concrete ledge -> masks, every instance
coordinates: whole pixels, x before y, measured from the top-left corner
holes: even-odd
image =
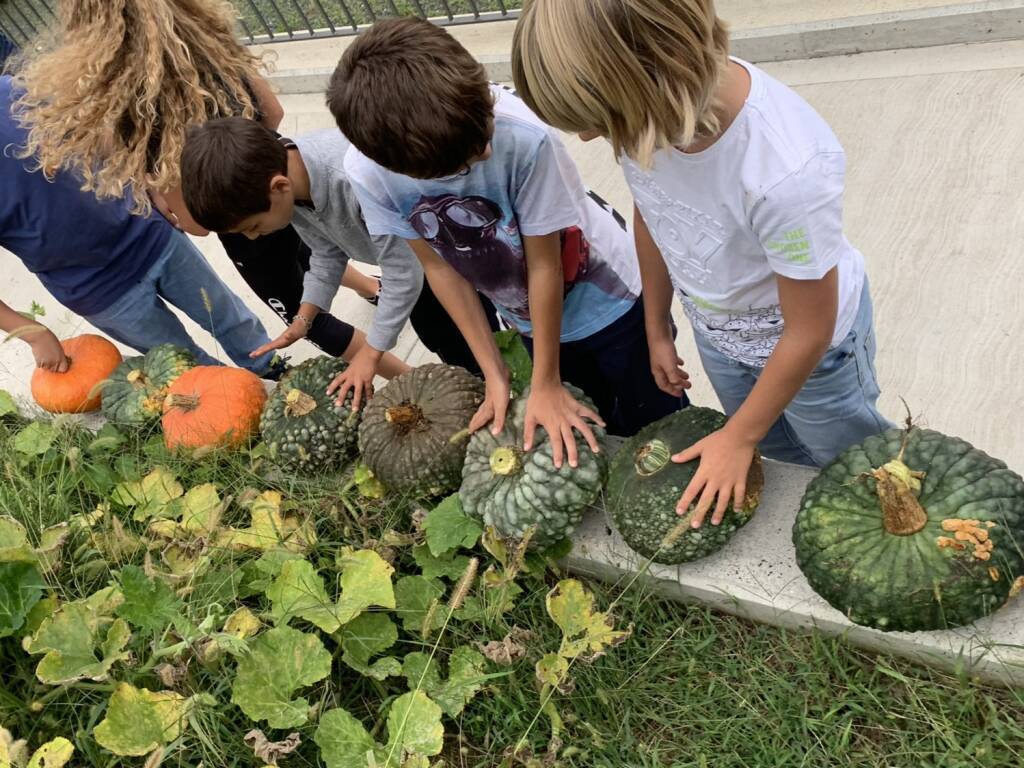
[[[1006,40],[1024,37],[1024,0],[991,0],[895,13],[875,14],[781,26],[734,31],[732,35],[732,52],[739,57],[756,63],[825,57],[875,51]],[[281,94],[324,92],[334,67],[318,67],[306,69],[290,69],[271,74],[269,78]],[[496,82],[512,82],[510,53],[477,56],[487,69],[489,78]]]
[[[815,594],[798,568],[791,539],[792,524],[806,485],[817,474],[814,470],[766,461],[764,502],[751,522],[719,554],[680,566],[654,566],[641,578],[645,586],[658,594],[671,599],[704,604],[721,611],[759,622],[790,629],[817,630],[829,635],[843,636],[850,642],[871,651],[895,655],[949,670],[965,669],[988,682],[1017,686],[1024,685],[1024,600],[1014,601],[990,617],[972,626],[946,631],[909,633],[886,633],[854,625]],[[630,550],[600,514],[589,515],[574,537],[575,547],[564,563],[571,571],[623,586],[630,583],[646,561]]]

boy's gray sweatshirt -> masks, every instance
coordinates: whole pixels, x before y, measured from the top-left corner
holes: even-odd
[[[367,230],[357,198],[344,170],[344,158],[350,143],[337,128],[310,133],[293,139],[309,176],[312,208],[295,205],[292,223],[299,235],[311,249],[310,268],[304,278],[303,303],[311,303],[329,312],[349,259],[380,266],[382,291],[367,338],[369,344],[377,350],[388,351],[394,347],[422,289],[423,273],[419,261],[401,237],[371,235]]]

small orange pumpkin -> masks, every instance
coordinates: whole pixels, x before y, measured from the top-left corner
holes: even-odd
[[[172,384],[164,401],[162,422],[165,444],[170,449],[188,449],[241,446],[258,431],[260,418],[267,396],[262,382],[258,376],[244,369],[219,366],[199,366],[186,371]]]
[[[60,373],[36,367],[31,379],[31,391],[35,402],[49,413],[80,413],[98,410],[101,404],[101,385],[122,362],[122,355],[112,342],[101,336],[94,334],[84,334],[60,342],[69,363],[68,371]]]

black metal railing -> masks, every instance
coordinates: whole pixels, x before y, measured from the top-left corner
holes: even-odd
[[[276,42],[356,34],[363,27],[382,17],[401,15],[416,15],[442,25],[449,25],[511,19],[518,17],[521,0],[231,0],[238,10],[241,36],[248,43]],[[0,0],[0,32],[19,45],[23,45],[55,21],[59,0]]]

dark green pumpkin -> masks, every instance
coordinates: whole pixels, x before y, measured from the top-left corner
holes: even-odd
[[[338,467],[351,457],[357,447],[359,414],[351,409],[352,394],[348,395],[344,405],[337,406],[334,395],[328,395],[326,391],[332,380],[347,368],[347,363],[338,357],[322,356],[307,361],[291,369],[283,378],[268,399],[261,417],[260,430],[272,459],[284,468],[308,472],[317,472]]]
[[[700,529],[689,528],[690,515],[676,515],[676,504],[697,471],[698,460],[676,465],[670,457],[723,427],[727,417],[713,409],[691,406],[653,423],[625,442],[612,461],[606,497],[607,509],[616,528],[628,546],[639,554],[660,564],[677,564],[707,556],[721,549],[752,516],[760,499],[763,482],[761,459],[756,453],[749,473],[745,508],[738,511],[730,504],[719,526],[711,525],[709,513]]]
[[[101,390],[102,412],[109,422],[126,425],[142,425],[156,423],[161,418],[163,403],[169,387],[183,373],[196,365],[197,361],[189,350],[168,343],[151,349],[144,355],[125,359],[114,371]]]
[[[933,431],[914,428],[909,433],[896,429],[870,438],[843,453],[808,485],[792,532],[798,563],[814,590],[853,622],[886,630],[933,630],[967,624],[996,610],[1021,588],[1024,565],[1020,548],[1024,543],[1024,480],[1005,465],[962,440]]]
[[[430,497],[448,494],[458,488],[468,440],[458,435],[465,431],[484,398],[484,383],[463,368],[439,364],[427,364],[397,377],[375,395],[365,409],[359,431],[359,447],[365,464],[390,492],[417,497]]]
[[[566,459],[559,469],[554,466],[551,440],[542,428],[535,432],[534,446],[527,452],[523,451],[526,408],[529,392],[529,387],[512,403],[504,429],[496,436],[486,429],[476,432],[471,439],[463,468],[460,497],[464,510],[495,529],[502,538],[523,538],[528,529],[534,528],[532,543],[545,546],[567,538],[579,523],[583,514],[600,496],[607,470],[606,452],[594,454],[582,439],[578,438],[578,466],[572,469]],[[596,411],[595,406],[579,390],[567,385],[574,396]],[[596,436],[603,448],[605,430],[592,424]]]

